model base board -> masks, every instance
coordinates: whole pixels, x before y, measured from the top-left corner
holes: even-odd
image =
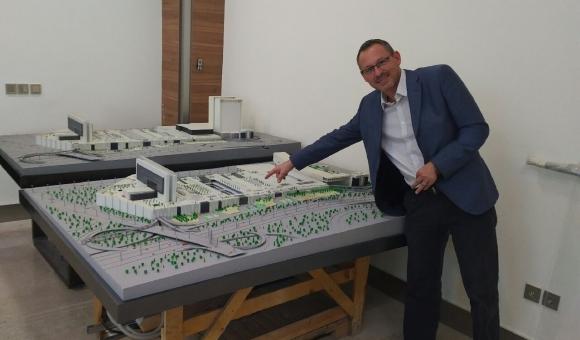
[[[261,196],[249,204],[224,207],[208,213],[194,213],[149,219],[96,205],[97,192],[122,184],[118,179],[29,189],[25,193],[41,213],[45,214],[66,240],[107,283],[123,301],[282,261],[371,240],[402,233],[401,218],[385,216],[376,208],[370,188],[333,187],[324,185],[289,191],[282,195]],[[179,178],[203,177],[239,173],[240,167],[227,167],[217,169],[201,170],[178,173]],[[263,176],[272,163],[251,166],[256,176]]]

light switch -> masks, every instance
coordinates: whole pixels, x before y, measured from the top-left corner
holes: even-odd
[[[541,295],[542,290],[539,288],[526,283],[525,285],[524,292],[524,298],[539,304]]]
[[[41,84],[30,84],[30,94],[37,95],[41,94],[42,92],[42,88]]]
[[[5,88],[7,96],[8,95],[13,95],[17,94],[17,88],[16,84],[5,84]]]
[[[27,84],[17,84],[17,93],[20,94],[29,94],[29,85]]]

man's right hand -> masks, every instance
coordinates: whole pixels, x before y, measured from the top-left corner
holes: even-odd
[[[266,179],[273,175],[274,174],[276,174],[277,182],[280,183],[294,167],[294,166],[290,160],[289,160],[277,165],[268,172],[265,177]]]

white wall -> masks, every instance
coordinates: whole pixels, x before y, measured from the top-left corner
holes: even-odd
[[[491,127],[491,135],[482,151],[499,187],[501,197],[497,207],[499,218],[501,321],[503,326],[521,335],[536,339],[572,339],[579,333],[580,288],[580,178],[525,166],[526,156],[536,154],[556,161],[579,162],[578,147],[580,143],[580,62],[580,3],[573,1],[502,1],[472,2],[447,0],[434,2],[369,0],[363,1],[335,0],[306,1],[228,0],[226,6],[223,94],[239,96],[244,99],[244,114],[256,130],[296,139],[306,144],[348,120],[357,108],[360,98],[370,90],[358,74],[355,59],[357,48],[367,38],[380,37],[391,42],[402,54],[403,66],[411,69],[429,64],[448,63],[459,73],[480,105]],[[450,244],[444,275],[444,299],[468,309],[454,253]],[[560,310],[555,312],[523,299],[524,281],[562,295]],[[330,158],[329,162],[355,169],[368,169],[363,149],[360,143]],[[374,264],[404,279],[405,249],[385,253],[374,258]]]
[[[93,122],[95,128],[132,127],[152,127],[161,123],[161,1],[126,0],[122,1],[108,0],[38,0],[6,1],[2,0],[0,4],[0,42],[2,53],[0,60],[0,135],[42,132],[66,127],[66,116],[71,113],[77,113]],[[4,88],[4,83],[36,83],[42,83],[43,93],[39,96],[6,96]],[[0,172],[0,204],[17,203],[17,186],[2,168]]]

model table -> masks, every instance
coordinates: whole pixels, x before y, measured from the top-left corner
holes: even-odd
[[[253,138],[163,145],[159,145],[130,150],[100,151],[100,160],[93,161],[56,155],[60,151],[35,144],[36,135],[10,135],[0,136],[0,163],[21,188],[26,188],[57,184],[78,182],[127,176],[135,171],[135,159],[140,156],[145,156],[175,171],[206,168],[271,160],[273,152],[284,152],[293,153],[301,147],[299,142],[264,134],[257,133]],[[83,282],[52,243],[43,230],[33,220],[33,244],[55,270],[68,287],[80,286]],[[25,162],[22,158],[27,157]]]
[[[370,190],[354,189],[337,190],[330,195],[328,191],[294,197],[294,204],[289,197],[266,206],[263,202],[234,213],[223,212],[191,228],[173,228],[171,232],[156,229],[154,239],[148,230],[150,222],[112,214],[95,206],[90,196],[96,188],[108,185],[112,181],[100,181],[20,190],[20,201],[30,213],[34,224],[41,228],[65,259],[76,271],[111,315],[118,322],[128,322],[142,316],[164,313],[167,324],[180,328],[167,316],[171,313],[182,313],[182,306],[235,291],[231,302],[238,305],[223,308],[230,314],[220,313],[207,334],[219,334],[219,329],[235,315],[253,286],[308,271],[320,287],[328,292],[348,314],[360,321],[362,303],[347,298],[336,290],[338,277],[332,277],[320,268],[337,263],[358,259],[354,279],[356,291],[364,290],[369,255],[403,246],[402,218],[385,216],[376,210]],[[200,244],[199,237],[208,237],[209,243],[232,244],[245,251],[232,257],[217,256],[215,251],[193,247],[192,243]],[[133,230],[119,235],[120,224],[133,226]]]

